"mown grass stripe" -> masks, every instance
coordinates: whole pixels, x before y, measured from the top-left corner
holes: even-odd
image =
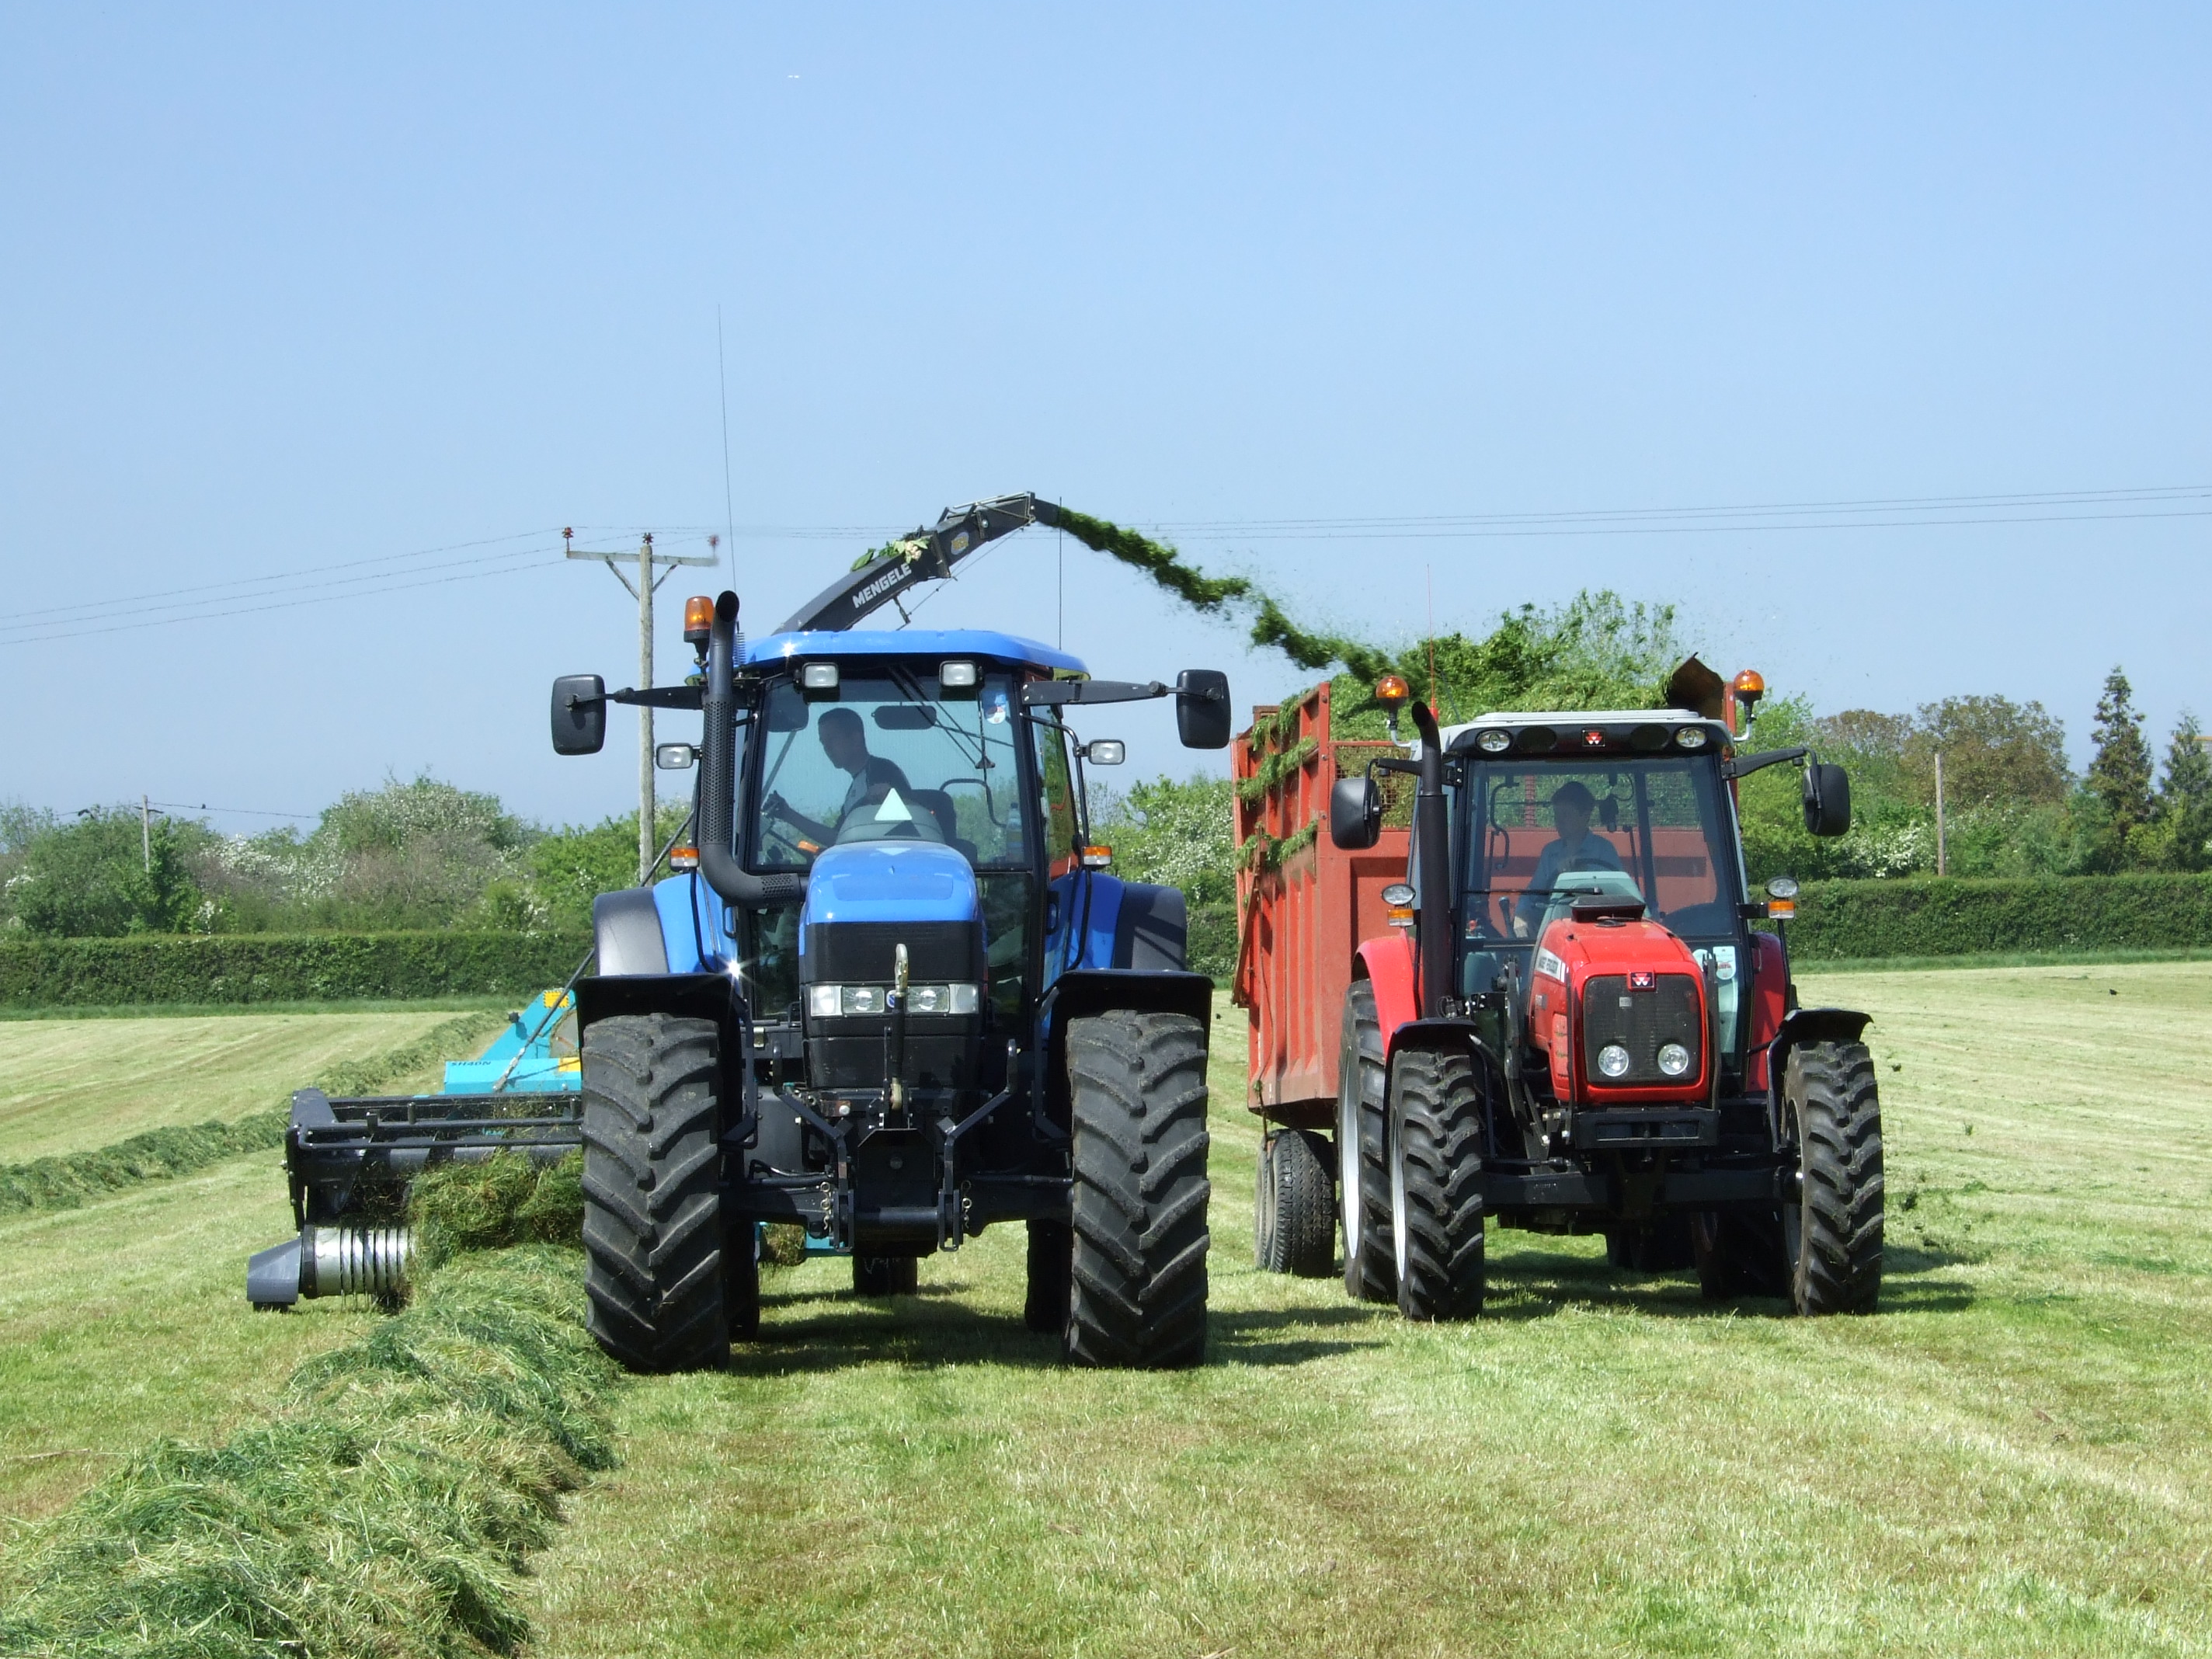
[[[213,1449],[161,1441],[24,1540],[15,1580],[27,1587],[0,1611],[0,1652],[32,1656],[164,1656],[179,1659],[267,1659],[303,1654],[418,1659],[514,1650],[528,1632],[519,1577],[526,1554],[549,1539],[560,1494],[615,1461],[605,1407],[618,1376],[584,1332],[580,1252],[539,1244],[461,1258],[425,1278],[411,1305],[360,1340],[304,1363],[295,1374],[274,1420]]]
[[[285,1103],[240,1118],[149,1130],[103,1147],[0,1167],[0,1216],[30,1211],[71,1208],[149,1182],[187,1175],[235,1155],[281,1145],[289,1120],[289,1096]],[[413,1042],[362,1061],[341,1063],[328,1069],[319,1085],[335,1094],[363,1094],[422,1070],[482,1037],[502,1023],[501,1014],[479,1010],[445,1021]]]

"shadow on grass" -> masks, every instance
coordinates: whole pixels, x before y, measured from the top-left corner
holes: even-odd
[[[1748,1318],[1789,1319],[1797,1316],[1787,1297],[1747,1297],[1707,1301],[1692,1271],[1648,1272],[1612,1268],[1603,1259],[1529,1251],[1491,1261],[1485,1318],[1522,1322],[1551,1317],[1570,1306],[1613,1310],[1664,1319]],[[1962,1312],[1977,1300],[1973,1286],[1960,1279],[1927,1278],[1930,1270],[1956,1264],[1951,1258],[1892,1243],[1886,1246],[1880,1314]]]
[[[738,1376],[765,1376],[888,1364],[915,1369],[988,1363],[1018,1369],[1054,1369],[1060,1364],[1059,1337],[1030,1332],[1018,1316],[973,1305],[957,1285],[927,1285],[916,1294],[865,1301],[847,1291],[764,1291],[758,1337],[733,1346],[728,1371]],[[1371,1305],[1211,1311],[1206,1363],[1272,1368],[1292,1366],[1379,1345],[1396,1317],[1395,1310]]]

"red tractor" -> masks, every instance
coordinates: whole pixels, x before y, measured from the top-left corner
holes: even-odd
[[[1883,1185],[1879,1101],[1861,1012],[1797,1006],[1784,933],[1750,926],[1794,914],[1795,884],[1779,880],[1756,899],[1745,890],[1735,781],[1771,764],[1802,763],[1804,824],[1812,835],[1841,835],[1850,820],[1847,778],[1801,749],[1740,754],[1736,718],[1764,690],[1755,673],[1726,684],[1693,659],[1674,678],[1666,709],[1496,714],[1440,731],[1429,708],[1410,708],[1421,741],[1410,759],[1395,744],[1332,742],[1326,685],[1284,712],[1237,747],[1243,916],[1237,997],[1252,1014],[1252,1107],[1266,1121],[1257,1214],[1261,1265],[1316,1276],[1333,1271],[1340,1223],[1346,1291],[1423,1320],[1472,1317],[1483,1306],[1485,1222],[1559,1234],[1602,1232],[1615,1266],[1655,1271],[1695,1267],[1708,1297],[1787,1293],[1803,1315],[1873,1310],[1882,1264]],[[1384,783],[1413,786],[1409,827],[1386,830]],[[1394,722],[1408,701],[1404,682],[1386,675],[1376,692]],[[1326,791],[1327,845],[1316,836]]]

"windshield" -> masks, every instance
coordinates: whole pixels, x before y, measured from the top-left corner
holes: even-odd
[[[757,869],[804,869],[825,846],[878,840],[917,840],[951,846],[977,866],[1020,866],[1028,860],[1014,745],[1017,729],[1008,674],[985,674],[979,690],[941,691],[933,662],[926,672],[892,665],[874,674],[847,676],[834,694],[808,697],[788,678],[771,684],[763,712],[758,780],[749,827],[750,863]]]
[[[1653,917],[1684,938],[1721,938],[1735,928],[1733,884],[1723,878],[1732,845],[1712,767],[1687,760],[1655,759],[1572,765],[1488,763],[1470,766],[1467,800],[1472,810],[1468,938],[1528,941],[1539,937],[1560,889],[1589,888],[1640,897]]]

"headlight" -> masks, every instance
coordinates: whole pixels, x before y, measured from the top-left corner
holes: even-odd
[[[1511,734],[1508,732],[1492,729],[1480,732],[1475,740],[1478,747],[1486,754],[1501,754],[1511,745]]]
[[[1603,1046],[1598,1055],[1598,1066],[1601,1073],[1607,1078],[1617,1078],[1625,1074],[1630,1067],[1631,1057],[1627,1048],[1617,1043]]]
[[[1668,1042],[1661,1047],[1656,1056],[1659,1067],[1663,1073],[1670,1077],[1680,1077],[1688,1070],[1691,1063],[1691,1056],[1686,1047],[1679,1042]]]
[[[1674,733],[1675,743],[1680,749],[1687,750],[1704,749],[1708,742],[1708,732],[1703,726],[1691,726],[1680,728]]]
[[[808,1014],[816,1018],[860,1016],[880,1016],[887,1013],[890,988],[878,985],[817,984],[807,988]],[[980,988],[973,983],[910,984],[907,998],[908,1012],[916,1015],[974,1016],[979,1010]]]

